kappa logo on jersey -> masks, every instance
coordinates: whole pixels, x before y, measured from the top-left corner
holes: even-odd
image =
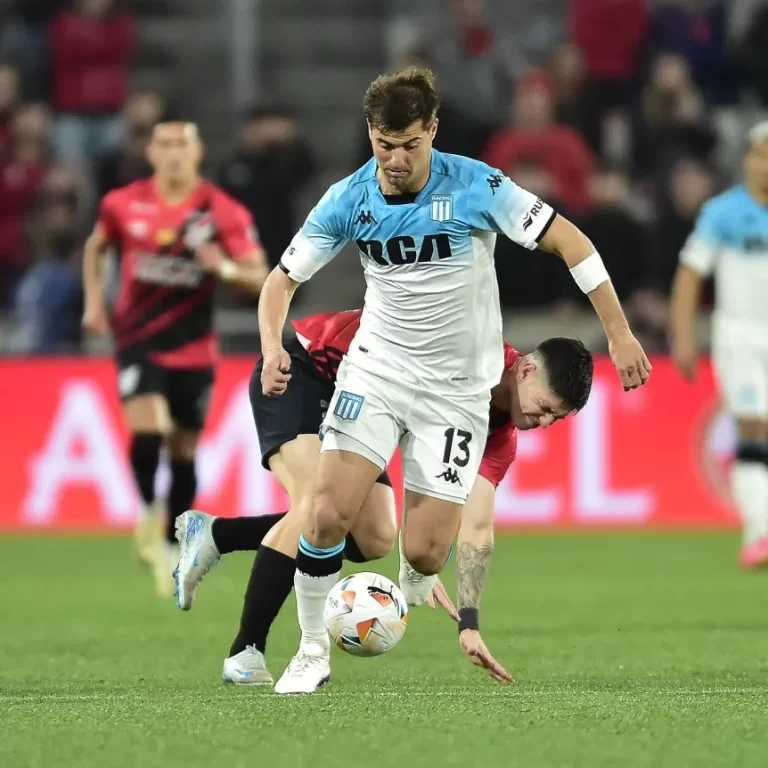
[[[398,236],[383,242],[376,240],[357,240],[356,244],[360,252],[382,266],[398,266],[407,264],[431,262],[436,255],[438,260],[446,259],[453,256],[449,234],[437,234],[424,237],[419,247],[412,236]]]
[[[449,467],[446,467],[445,471],[437,475],[436,478],[445,480],[447,482],[454,484],[459,483],[457,484],[461,485],[461,481],[459,476],[456,470]]]
[[[500,174],[493,174],[488,177],[487,182],[494,196],[496,189],[500,187],[503,182],[504,177]]]
[[[334,410],[334,414],[341,419],[353,421],[357,419],[361,411],[364,401],[364,397],[351,393],[345,391],[341,391],[337,400]]]
[[[357,219],[357,223],[361,225],[369,225],[377,223],[370,210],[361,210]]]
[[[523,223],[523,230],[526,231],[533,223],[533,219],[538,216],[542,209],[544,205],[543,201],[538,197],[530,211],[527,213]]]
[[[430,216],[431,220],[439,222],[446,222],[453,218],[453,195],[432,195],[431,200],[431,207]]]

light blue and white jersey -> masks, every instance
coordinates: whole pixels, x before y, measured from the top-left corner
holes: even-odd
[[[717,342],[724,344],[758,344],[768,346],[768,208],[757,202],[743,185],[738,185],[711,199],[703,208],[680,256],[681,262],[704,276],[715,275],[715,295],[714,332]]]
[[[349,240],[357,245],[367,284],[361,324],[350,348],[349,358],[359,367],[398,383],[430,387],[431,392],[470,396],[488,390],[500,380],[503,368],[502,323],[493,257],[497,232],[533,250],[556,216],[550,207],[499,172],[480,162],[432,150],[431,175],[425,188],[416,195],[383,196],[376,174],[376,165],[373,159],[349,177],[333,185],[315,207],[281,259],[281,266],[292,279],[302,283],[330,261]]]

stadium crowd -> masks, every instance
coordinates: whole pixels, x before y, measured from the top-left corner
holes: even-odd
[[[649,351],[665,350],[669,291],[678,253],[704,200],[739,176],[738,158],[745,130],[768,104],[768,3],[761,0],[549,0],[533,3],[507,3],[507,13],[498,15],[484,0],[446,0],[432,24],[412,18],[408,43],[397,52],[398,61],[424,61],[436,71],[443,98],[437,148],[486,160],[572,218],[595,242]],[[143,154],[153,125],[176,95],[131,91],[131,71],[141,38],[132,4],[111,0],[0,0],[0,311],[15,317],[12,349],[21,352],[71,351],[81,347],[80,247],[101,195],[150,172]],[[206,170],[253,213],[271,263],[276,262],[301,219],[298,192],[318,167],[294,113],[276,100],[250,109],[223,165]],[[497,263],[502,299],[508,308],[549,307],[565,315],[578,311],[584,300],[555,261],[536,258],[501,238]],[[371,156],[361,125],[360,150],[349,163]]]

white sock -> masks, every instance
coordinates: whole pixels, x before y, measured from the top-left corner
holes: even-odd
[[[326,655],[330,649],[330,641],[323,617],[324,608],[326,599],[331,589],[339,579],[340,571],[324,577],[313,577],[297,570],[294,577],[299,623],[302,633],[300,648],[311,655]]]
[[[731,484],[734,501],[741,515],[743,524],[743,537],[745,545],[750,545],[764,538],[768,538],[768,467],[764,464],[757,462],[736,461],[732,467],[731,476]]]

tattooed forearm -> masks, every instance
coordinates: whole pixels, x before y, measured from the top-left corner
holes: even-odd
[[[467,608],[478,608],[483,587],[487,577],[493,546],[489,544],[478,546],[464,541],[458,545],[456,570],[457,580],[457,595],[458,609]]]

